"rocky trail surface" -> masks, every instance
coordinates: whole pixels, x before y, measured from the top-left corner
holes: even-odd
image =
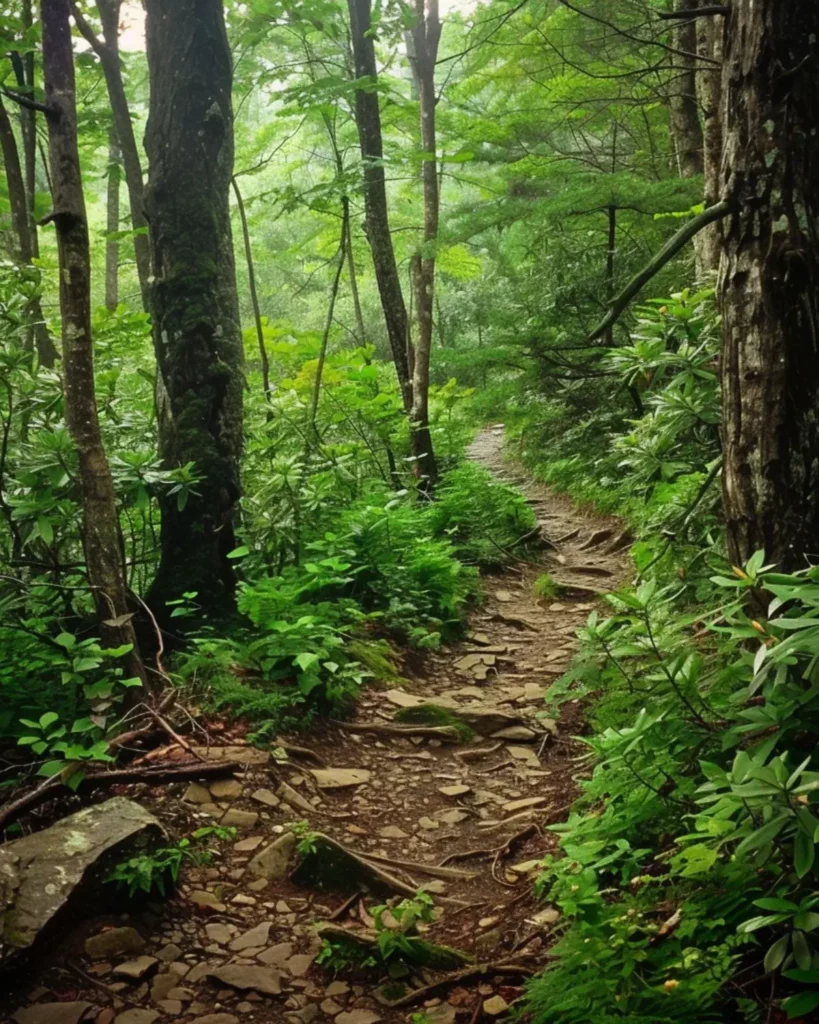
[[[484,581],[486,602],[471,614],[468,633],[458,646],[431,653],[401,684],[365,690],[351,722],[323,725],[271,754],[240,743],[208,747],[207,759],[241,764],[234,776],[131,792],[176,836],[217,823],[239,830],[210,864],[185,867],[178,890],[168,901],[137,903],[131,914],[87,919],[13,993],[0,1017],[18,1024],[167,1024],[280,1024],[398,1024],[423,1011],[425,1024],[472,1024],[499,1018],[520,995],[527,976],[542,968],[557,912],[535,899],[532,884],[540,859],[557,845],[547,826],[562,819],[574,796],[582,712],[578,702],[564,702],[557,722],[543,716],[548,685],[567,670],[577,646],[575,635],[599,594],[623,582],[628,541],[615,522],[584,515],[502,459],[503,427],[492,427],[478,435],[470,456],[525,492],[547,542],[535,562],[523,561]],[[316,963],[323,937],[370,947],[375,936],[373,906],[409,897],[422,887],[433,897],[433,920],[422,926],[424,940],[466,953],[434,968],[420,966],[385,988],[385,973],[333,974],[334,963]],[[538,600],[533,582],[547,570],[561,586],[558,599]],[[304,821],[299,838],[289,826]],[[386,927],[401,925],[387,913]]]

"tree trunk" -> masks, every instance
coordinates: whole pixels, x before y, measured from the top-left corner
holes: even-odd
[[[109,158],[107,192],[107,232],[109,237],[106,246],[105,283],[105,306],[111,311],[116,310],[119,302],[119,241],[116,237],[120,227],[120,152],[115,130],[112,128],[109,135]]]
[[[199,604],[208,614],[224,614],[232,605],[235,580],[228,554],[235,546],[233,521],[240,490],[240,459],[242,446],[243,352],[228,201],[233,170],[232,64],[221,0],[147,0],[147,53],[152,96],[145,141],[149,160],[149,181],[145,199],[149,224],[153,274],[152,309],[155,349],[164,397],[160,409],[160,452],[167,467],[183,467],[192,462],[200,479],[182,509],[173,495],[162,499],[161,563],[150,595],[156,606],[187,591],[197,591]]]
[[[359,86],[356,90],[355,111],[364,171],[366,233],[372,254],[375,272],[391,350],[405,409],[409,413],[412,407],[412,389],[407,354],[408,320],[389,227],[385,174],[383,166],[383,143],[378,95],[375,89],[378,74],[373,39],[370,33],[371,11],[370,0],[348,0],[355,73]]]
[[[725,148],[722,176],[723,197],[733,199],[737,209],[724,223],[719,299],[723,322],[722,388],[724,462],[723,489],[730,555],[738,564],[763,547],[768,561],[786,570],[805,564],[805,556],[819,556],[819,414],[819,239],[815,228],[819,218],[819,103],[819,6],[812,0],[735,0],[725,41],[726,61],[723,80]]]
[[[696,80],[697,31],[695,19],[676,21],[673,33],[673,44],[677,53],[673,54],[672,82],[669,98],[669,119],[678,172],[682,178],[689,178],[703,173],[703,135],[699,117]],[[699,4],[699,0],[674,0],[674,12],[683,12],[695,9]]]
[[[722,69],[703,61],[697,73],[698,102],[702,112],[703,126],[703,165],[705,204],[708,208],[717,202],[720,194],[720,171],[723,147],[721,87]],[[724,20],[719,17],[702,17],[697,21],[697,55],[722,62]],[[715,223],[707,228],[698,236],[697,251],[700,267],[703,272],[718,271],[721,251],[721,223]]]
[[[0,99],[0,148],[3,156],[11,214],[13,231],[16,238],[16,255],[21,264],[30,266],[38,254],[36,225],[31,218],[27,190],[16,139],[8,113]],[[57,357],[57,350],[44,322],[40,298],[36,297],[30,301],[28,308],[29,321],[28,334],[28,347],[36,347],[40,363],[46,367],[52,368]]]
[[[363,316],[357,279],[357,275],[352,236],[352,225],[349,207],[349,198],[345,195],[344,200],[346,207],[345,213],[347,221],[346,253],[351,293],[353,302],[356,325],[357,340],[360,345],[366,344],[366,329]]]
[[[432,342],[435,281],[435,249],[437,242],[439,219],[439,189],[437,167],[435,68],[441,32],[437,0],[415,0],[416,23],[413,29],[414,53],[413,63],[419,98],[421,131],[423,204],[423,236],[422,251],[414,266],[414,278],[418,328],[413,376],[413,400],[410,422],[412,439],[413,469],[425,490],[435,485],[436,468],[429,423],[429,385]]]
[[[253,311],[259,351],[265,401],[270,403],[272,399],[269,360],[265,345],[264,332],[258,294],[250,234],[244,201],[236,177],[232,177],[232,184],[237,203],[243,238],[248,275],[249,289]]]
[[[101,625],[102,640],[106,646],[133,645],[127,668],[131,676],[144,677],[126,599],[126,579],[118,515],[109,465],[102,442],[95,393],[90,304],[91,299],[89,238],[78,151],[75,88],[69,0],[42,0],[42,39],[46,104],[52,109],[47,118],[54,193],[53,218],[57,233],[60,274],[60,300],[63,328],[63,367],[65,418],[79,457],[79,480],[83,509],[83,543],[88,581],[93,592]]]
[[[134,251],[144,311],[150,310],[149,286],[151,261],[144,204],[144,192],[142,168],[121,71],[119,52],[119,20],[122,0],[96,0],[103,30],[103,40],[97,36],[73,2],[72,11],[79,30],[99,57],[105,77],[114,126],[120,148],[124,175],[128,192],[132,227],[134,231]]]

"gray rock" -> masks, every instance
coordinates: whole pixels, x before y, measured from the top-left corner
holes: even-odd
[[[144,955],[116,966],[112,973],[116,976],[124,977],[134,979],[140,979],[144,977],[159,963],[155,957]]]
[[[207,977],[222,983],[230,987],[244,991],[251,990],[268,995],[281,995],[281,976],[278,972],[266,967],[261,967],[230,964],[222,967],[212,968],[207,971]]]
[[[227,1013],[214,1013],[198,1017],[191,1024],[239,1024],[239,1018],[233,1014]]]
[[[255,877],[271,880],[278,880],[285,877],[287,873],[289,862],[296,845],[296,836],[288,831],[262,850],[248,862],[248,872]]]
[[[340,1014],[335,1018],[336,1024],[376,1024],[381,1020],[381,1016],[377,1012],[365,1009],[355,1009]]]
[[[12,1019],[16,1024],[77,1024],[91,1005],[89,1002],[72,1002],[40,1003],[21,1009],[13,1014]]]
[[[85,942],[84,946],[86,954],[93,959],[106,959],[128,953],[137,953],[145,946],[145,939],[132,927],[126,926],[106,930],[88,938]]]
[[[155,1010],[151,1010],[136,1008],[124,1011],[116,1017],[114,1024],[153,1024],[160,1016],[160,1012]]]
[[[157,819],[138,804],[124,797],[116,797],[102,803],[82,810],[39,832],[10,842],[0,848],[0,959],[32,945],[36,938],[69,900],[82,883],[92,884],[101,883],[103,874],[109,872],[111,863],[141,843],[146,844],[164,833]]]
[[[238,936],[230,942],[229,948],[234,952],[239,952],[254,947],[261,947],[267,945],[271,922],[263,922],[244,933]]]

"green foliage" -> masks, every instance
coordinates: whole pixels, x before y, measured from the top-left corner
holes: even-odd
[[[229,841],[236,836],[236,828],[216,826],[208,826],[196,830],[188,837],[182,838],[172,845],[160,847],[150,852],[139,854],[117,864],[105,880],[126,889],[129,897],[134,897],[138,893],[166,896],[176,883],[183,864],[188,863],[198,866],[210,863],[215,852],[209,845],[209,840]]]
[[[557,583],[549,573],[542,573],[536,580],[533,586],[534,593],[539,598],[543,600],[556,600],[559,595],[559,589]]]

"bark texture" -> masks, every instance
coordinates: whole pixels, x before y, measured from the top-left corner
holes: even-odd
[[[79,457],[79,481],[83,510],[83,543],[88,581],[94,595],[106,645],[133,644],[129,667],[130,674],[143,676],[126,599],[126,580],[119,523],[110,468],[102,442],[95,393],[93,347],[91,334],[89,237],[78,150],[73,55],[68,0],[42,0],[42,43],[46,101],[52,112],[47,116],[54,196],[53,218],[57,233],[60,273],[60,300],[63,328],[63,367],[65,418]]]
[[[119,231],[120,223],[120,152],[115,130],[111,129],[109,140],[109,160],[107,190],[107,231],[109,238],[106,244],[105,283],[105,306],[112,311],[116,309],[119,301],[119,265],[120,245],[116,237],[111,237]]]
[[[697,42],[696,21],[684,19],[674,23],[673,44],[676,51],[673,56],[672,86],[669,97],[669,118],[678,172],[682,178],[691,178],[703,172],[703,135],[699,117],[696,80],[697,72]],[[674,0],[674,11],[681,14],[696,9],[699,0]]]
[[[260,303],[259,302],[255,268],[248,220],[244,201],[236,176],[231,179],[237,204],[242,232],[248,276],[249,290],[254,317],[263,383],[264,398],[269,404],[272,400],[269,360],[266,349]]]
[[[725,37],[726,61],[723,80],[725,148],[722,169],[722,194],[735,200],[736,212],[724,222],[719,298],[723,322],[722,393],[723,397],[724,501],[731,557],[738,562],[764,547],[768,560],[785,569],[804,564],[805,556],[819,556],[819,222],[819,6],[812,0],[736,0]]]
[[[134,252],[144,309],[149,312],[149,290],[151,261],[144,204],[144,189],[142,168],[123,80],[119,54],[119,20],[122,0],[96,0],[104,37],[98,37],[73,3],[72,11],[78,27],[99,58],[105,77],[114,127],[120,148],[123,170],[128,192],[132,227],[134,231]]]
[[[722,120],[722,69],[704,61],[697,71],[698,101],[702,116],[703,134],[703,166],[705,203],[707,207],[717,203],[720,193],[720,174],[723,141]],[[722,62],[724,54],[723,47],[724,18],[718,16],[699,18],[697,24],[697,52],[699,56]],[[706,272],[718,271],[721,251],[721,225],[714,224],[702,232],[699,237],[697,253],[701,271]]]
[[[16,257],[22,265],[30,265],[39,254],[37,239],[37,228],[31,215],[28,191],[17,142],[7,110],[0,99],[0,149],[2,153],[11,213],[12,227],[15,238]],[[29,302],[28,309],[29,324],[27,344],[29,348],[36,347],[39,360],[43,366],[52,367],[57,357],[56,347],[45,325],[40,298],[36,297]]]
[[[438,0],[415,0],[415,24],[412,31],[414,54],[412,60],[415,80],[419,98],[422,158],[423,216],[423,249],[414,264],[414,285],[418,327],[413,374],[413,399],[410,421],[415,474],[426,489],[435,485],[436,467],[429,425],[429,385],[435,291],[435,261],[439,222],[440,198],[437,159],[435,70],[441,33]]]
[[[360,84],[356,90],[355,113],[364,170],[364,189],[366,228],[392,355],[406,411],[412,408],[412,389],[407,350],[409,331],[408,319],[389,226],[382,133],[377,84],[377,68],[373,38],[370,34],[371,0],[348,0],[353,54],[356,79]]]
[[[150,595],[158,610],[185,591],[197,591],[199,604],[211,614],[225,613],[233,602],[234,574],[227,554],[235,547],[233,518],[240,491],[240,458],[242,446],[243,355],[230,220],[229,199],[233,167],[232,63],[220,0],[147,0],[147,52],[150,76],[151,102],[145,142],[149,160],[149,180],[145,200],[150,229],[153,282],[151,292],[154,338],[159,374],[160,452],[167,466],[180,467],[194,462],[200,480],[184,508],[179,509],[176,495],[162,501],[161,564]]]

